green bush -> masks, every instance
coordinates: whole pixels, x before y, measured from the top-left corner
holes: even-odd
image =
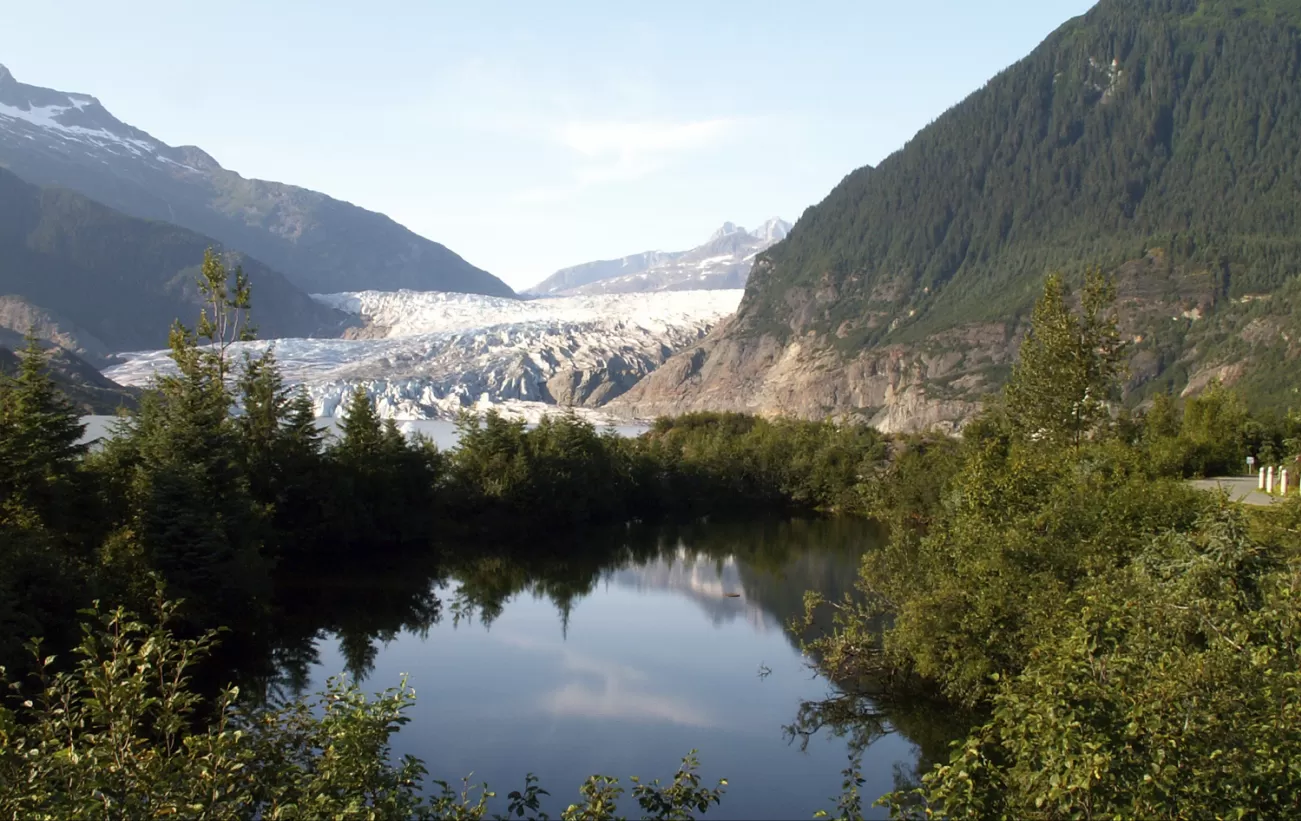
[[[987,819],[1128,818],[1167,819],[1295,817],[1301,810],[1301,605],[1301,572],[1274,548],[1248,538],[1241,513],[1223,509],[1208,513],[1191,533],[1158,536],[1128,565],[1096,576],[1066,598],[1023,668],[999,684],[990,719],[927,776],[917,793],[894,793],[883,800],[899,816]]]

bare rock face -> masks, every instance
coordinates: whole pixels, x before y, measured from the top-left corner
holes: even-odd
[[[960,347],[945,347],[943,339],[929,340],[927,348],[898,345],[864,350],[850,356],[810,337],[783,345],[771,336],[748,337],[733,335],[723,325],[697,346],[681,352],[606,407],[610,411],[638,418],[702,410],[721,410],[815,419],[828,417],[861,419],[885,432],[909,432],[933,429],[956,431],[980,409],[979,397],[991,388],[988,372],[1006,364],[1012,349],[1003,326],[981,326],[963,330]]]
[[[17,296],[0,296],[0,342],[11,347],[21,347],[23,337],[30,331],[39,339],[50,343],[96,366],[101,366],[106,363],[110,349],[91,333],[56,315]]]

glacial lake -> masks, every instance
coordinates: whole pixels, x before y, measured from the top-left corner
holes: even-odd
[[[862,758],[864,804],[915,779],[917,767],[947,755],[947,744],[960,730],[951,718],[914,707],[904,713],[853,701],[852,710],[867,710],[874,721],[846,726],[832,721],[808,736],[800,715],[820,717],[819,705],[845,704],[842,690],[815,674],[788,625],[802,614],[804,592],[814,589],[833,601],[852,591],[861,557],[883,539],[877,524],[859,519],[778,519],[630,525],[521,545],[443,545],[345,567],[324,565],[284,570],[277,579],[269,618],[246,635],[228,635],[223,681],[236,678],[245,693],[271,699],[316,693],[332,675],[347,674],[370,693],[397,686],[405,674],[418,695],[410,721],[394,738],[393,753],[422,758],[433,781],[486,783],[501,796],[521,787],[531,771],[552,794],[543,807],[553,818],[578,798],[578,786],[591,774],[618,776],[626,790],[632,775],[669,782],[684,754],[697,749],[704,785],[729,780],[724,800],[706,818],[804,819],[820,809],[834,811],[855,730],[872,739]],[[458,440],[452,421],[402,422],[404,430],[421,432],[447,450]],[[87,440],[108,435],[114,417],[87,417]],[[637,818],[638,808],[626,793],[620,810]],[[491,811],[505,813],[504,797],[491,802]],[[646,428],[628,426],[618,432],[636,436]],[[870,807],[867,817],[885,818],[887,813]]]
[[[578,798],[578,787],[589,774],[617,775],[627,789],[629,775],[669,782],[682,756],[696,748],[705,784],[728,778],[727,796],[710,818],[799,819],[833,807],[849,759],[847,741],[825,728],[806,739],[786,732],[804,705],[836,696],[840,691],[813,672],[786,626],[801,614],[806,589],[837,599],[851,589],[861,554],[879,544],[881,534],[871,521],[831,519],[758,521],[628,526],[583,534],[545,546],[456,548],[438,568],[401,560],[394,567],[324,568],[283,579],[276,594],[274,673],[260,684],[268,694],[293,695],[321,690],[330,676],[346,672],[373,693],[397,685],[405,673],[418,696],[410,721],[395,737],[394,753],[422,758],[434,780],[486,782],[501,796],[521,787],[530,771],[552,795],[543,808],[554,816]],[[920,747],[887,723],[863,758],[865,804],[912,776]],[[623,812],[638,812],[625,795]],[[491,808],[504,813],[504,797]]]

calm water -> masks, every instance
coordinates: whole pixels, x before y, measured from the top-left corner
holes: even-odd
[[[279,656],[281,685],[289,693],[321,688],[327,677],[348,670],[371,691],[396,685],[404,672],[418,692],[411,722],[395,738],[395,753],[420,756],[433,777],[454,782],[471,773],[503,794],[522,786],[525,774],[533,771],[553,794],[548,810],[554,814],[577,798],[577,786],[590,773],[669,780],[683,754],[698,748],[705,780],[729,779],[724,803],[710,818],[810,818],[816,809],[832,809],[847,759],[847,743],[824,732],[812,736],[805,750],[784,733],[804,702],[826,699],[837,691],[812,674],[785,625],[802,612],[802,596],[811,588],[836,598],[851,587],[860,555],[880,538],[872,524],[855,520],[797,520],[662,527],[634,526],[526,551],[461,547],[438,569],[419,570],[407,564],[385,571],[297,574],[280,592],[284,640]],[[896,769],[909,773],[919,752],[908,738],[890,733],[872,745],[864,760],[868,802],[893,788]]]

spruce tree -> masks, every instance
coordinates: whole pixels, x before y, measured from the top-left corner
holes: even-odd
[[[324,439],[324,430],[318,425],[315,409],[311,399],[306,390],[300,386],[293,394],[286,409],[286,435],[298,452],[319,457]]]
[[[123,538],[131,543],[119,552],[140,556],[166,579],[171,595],[206,604],[210,612],[201,617],[221,623],[255,616],[248,605],[265,577],[261,549],[265,511],[251,496],[240,433],[230,416],[234,398],[224,379],[229,371],[229,349],[233,342],[247,337],[248,289],[239,272],[230,272],[211,251],[205,257],[200,289],[207,299],[195,333],[177,321],[170,334],[171,355],[179,373],[156,378],[154,398],[143,403],[130,431],[131,441],[120,446],[133,452],[117,460],[131,470],[127,486],[127,520],[122,523]]]
[[[68,513],[68,485],[87,447],[79,442],[85,429],[77,409],[57,388],[48,373],[49,358],[33,334],[29,334],[17,373],[13,379],[0,376],[0,518],[33,518],[45,524],[59,524],[58,520]]]
[[[1030,440],[1077,447],[1107,413],[1107,402],[1114,396],[1120,374],[1122,349],[1116,323],[1110,312],[1115,296],[1114,285],[1097,270],[1088,273],[1081,296],[1081,311],[1078,317],[1069,309],[1067,289],[1060,274],[1049,275],[1032,315],[1031,327],[1003,395],[1008,416],[1019,433]]]
[[[252,495],[260,504],[273,504],[277,503],[283,471],[282,456],[287,444],[285,426],[288,414],[289,394],[272,350],[268,349],[259,357],[245,355],[238,381],[238,388],[242,412],[232,420],[239,436],[239,450]]]
[[[383,426],[374,404],[369,395],[363,387],[358,386],[351,394],[345,408],[345,417],[341,425],[342,436],[336,448],[338,455],[347,462],[359,464],[374,460],[380,452],[384,441]]]

